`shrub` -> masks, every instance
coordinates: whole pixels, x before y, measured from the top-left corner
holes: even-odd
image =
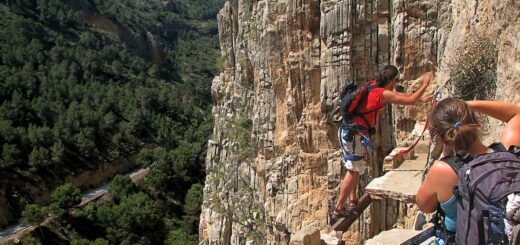
[[[449,70],[454,89],[454,96],[465,100],[484,99],[489,99],[494,98],[496,89],[497,69],[497,49],[495,41],[490,34],[481,33],[470,35],[466,40],[467,44],[455,54],[455,59],[449,65]]]

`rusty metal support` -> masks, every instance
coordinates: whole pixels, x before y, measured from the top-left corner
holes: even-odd
[[[340,218],[336,223],[334,223],[331,227],[332,230],[344,232],[350,228],[350,227],[360,215],[372,202],[373,201],[369,194],[364,194],[359,200],[358,205],[352,214],[348,216]]]

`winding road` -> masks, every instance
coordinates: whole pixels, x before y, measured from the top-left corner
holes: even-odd
[[[18,224],[0,232],[0,244],[3,244],[10,240],[16,239],[20,235],[22,231],[32,230],[34,227],[28,224]],[[89,203],[98,199],[104,196],[107,192],[108,185],[106,184],[95,189],[87,191],[82,196],[82,202],[74,207],[82,207]],[[146,168],[144,169],[140,169],[128,174],[132,181],[136,182],[146,176],[150,169]]]

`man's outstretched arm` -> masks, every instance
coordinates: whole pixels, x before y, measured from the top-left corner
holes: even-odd
[[[401,105],[412,105],[418,102],[421,98],[425,91],[428,86],[432,76],[432,72],[428,72],[422,76],[423,82],[421,86],[417,91],[412,94],[408,95],[400,93],[395,92],[390,90],[385,90],[383,93],[383,102],[385,103],[389,103]]]

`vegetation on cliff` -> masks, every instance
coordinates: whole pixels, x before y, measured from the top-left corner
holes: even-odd
[[[458,50],[455,54],[454,60],[450,62],[450,76],[454,86],[454,95],[458,98],[466,100],[485,99],[492,99],[495,97],[497,82],[497,61],[498,51],[495,38],[490,33],[478,33],[470,36],[465,44],[463,49]]]
[[[210,114],[210,83],[217,70],[218,43],[215,17],[224,0],[179,0],[163,1],[83,0],[79,1],[39,0],[9,0],[0,4],[0,161],[1,188],[6,187],[6,197],[13,212],[19,217],[25,208],[24,217],[31,222],[41,221],[43,214],[53,209],[52,203],[47,207],[29,204],[35,201],[25,186],[45,185],[52,190],[68,176],[73,176],[121,158],[137,155],[138,163],[152,168],[147,178],[138,186],[119,177],[111,184],[113,200],[98,207],[91,205],[76,218],[65,218],[54,224],[54,228],[79,244],[86,239],[93,242],[100,238],[114,243],[141,244],[173,244],[180,239],[196,242],[201,190],[205,144],[212,129]],[[73,227],[73,219],[80,219],[99,230],[96,235]],[[45,239],[44,235],[32,239]],[[69,205],[57,205],[63,209]]]

